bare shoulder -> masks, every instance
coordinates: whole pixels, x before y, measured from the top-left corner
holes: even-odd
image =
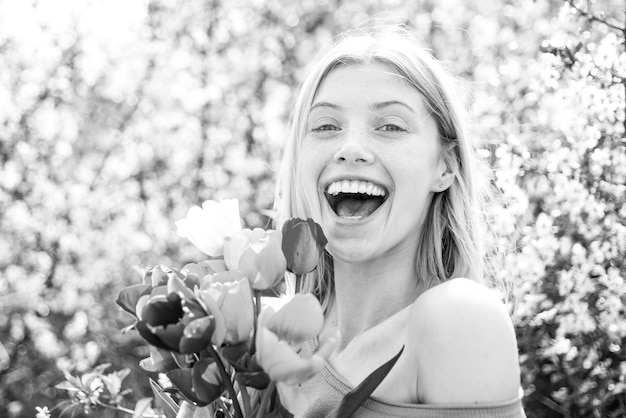
[[[491,290],[471,280],[459,278],[441,284],[422,294],[412,306],[407,347],[417,370],[417,385],[419,402],[436,404],[447,403],[481,403],[513,400],[518,394],[520,382],[518,353],[514,329],[505,306]]]

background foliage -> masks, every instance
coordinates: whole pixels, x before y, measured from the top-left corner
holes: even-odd
[[[520,347],[526,410],[529,417],[625,416],[626,412],[626,252],[625,25],[623,0],[571,1],[543,0],[468,1],[328,0],[222,0],[64,1],[0,0],[0,417],[32,417],[35,405],[55,405],[67,396],[53,386],[63,379],[62,370],[81,373],[103,363],[132,368],[129,385],[138,397],[150,395],[143,372],[136,369],[147,350],[135,335],[122,335],[119,330],[130,321],[113,303],[118,290],[140,278],[134,271],[159,263],[181,265],[201,255],[176,235],[172,221],[183,218],[188,207],[210,198],[239,197],[247,226],[266,226],[273,199],[273,181],[294,93],[313,57],[338,33],[389,10],[414,26],[439,58],[466,80],[484,156],[490,159],[501,200],[492,210],[493,224],[507,261],[502,276],[514,285],[517,302],[511,307]]]

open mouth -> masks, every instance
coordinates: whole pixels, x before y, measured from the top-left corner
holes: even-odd
[[[329,184],[324,194],[330,206],[337,216],[345,218],[356,218],[360,219],[369,216],[379,208],[385,201],[388,195],[386,189],[371,182],[359,180],[341,180]]]

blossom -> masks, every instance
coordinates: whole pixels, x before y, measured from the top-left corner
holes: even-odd
[[[319,224],[309,218],[305,220],[298,218],[293,218],[286,221],[282,228],[283,239],[282,244],[282,249],[287,261],[287,269],[293,273],[300,275],[308,273],[316,269],[320,257],[326,245],[327,240]]]
[[[274,314],[268,317],[265,324],[267,328],[277,335],[277,337],[295,346],[299,346],[308,340],[312,339],[318,335],[322,329],[324,320],[323,311],[317,299],[312,294],[296,294],[293,298]]]
[[[38,406],[34,409],[36,409],[37,413],[35,418],[50,418],[51,416],[49,408],[47,406],[41,407]]]
[[[227,267],[231,270],[239,270],[247,277],[254,289],[262,290],[274,287],[284,276],[286,268],[286,260],[281,248],[282,234],[278,231],[272,230],[266,231],[256,227],[254,230],[244,229],[226,238],[224,244],[224,256]]]
[[[319,335],[323,325],[323,313],[318,301],[311,294],[297,295],[279,311],[275,313],[272,308],[267,308],[259,314],[256,341],[257,352],[256,357],[258,363],[272,380],[289,385],[299,384],[311,378],[323,368],[327,359],[334,349],[338,341],[336,330],[333,329]],[[300,345],[304,342],[319,336],[320,340],[319,349],[306,359],[299,354]]]
[[[247,278],[237,271],[227,271],[214,274],[209,281],[204,281],[196,292],[202,302],[206,305],[207,309],[215,318],[215,330],[211,341],[218,346],[225,342],[231,344],[242,342],[250,338],[254,325],[254,310],[251,287]]]
[[[150,298],[142,310],[136,328],[140,335],[149,343],[157,347],[175,351],[179,350],[180,339],[182,338],[185,324],[181,321],[184,315],[181,298],[177,293],[171,293],[166,296],[159,294]]]
[[[223,260],[219,259],[213,260],[206,260],[196,263],[189,263],[184,266],[181,271],[186,277],[194,275],[201,280],[206,276],[212,274],[218,273],[226,270],[226,266]]]
[[[238,200],[234,199],[229,199],[218,201],[207,200],[202,204],[202,208],[195,206],[189,210],[186,218],[176,222],[178,235],[189,240],[199,249],[207,255],[216,257],[223,255],[223,242],[225,237],[241,229]]]

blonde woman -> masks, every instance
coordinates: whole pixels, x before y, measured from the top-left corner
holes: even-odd
[[[361,417],[388,416],[419,417],[523,417],[520,392],[520,376],[514,330],[504,305],[483,282],[484,261],[481,242],[481,190],[485,185],[476,164],[473,147],[464,127],[463,107],[451,78],[436,60],[402,27],[358,31],[344,36],[315,66],[304,83],[296,102],[290,136],[286,145],[277,202],[280,218],[311,217],[321,225],[329,241],[318,269],[305,278],[302,291],[314,293],[323,303],[327,326],[339,328],[339,345],[324,370],[301,387],[309,403],[300,415],[310,417],[324,416],[357,384],[405,347],[396,364],[355,415]]]

